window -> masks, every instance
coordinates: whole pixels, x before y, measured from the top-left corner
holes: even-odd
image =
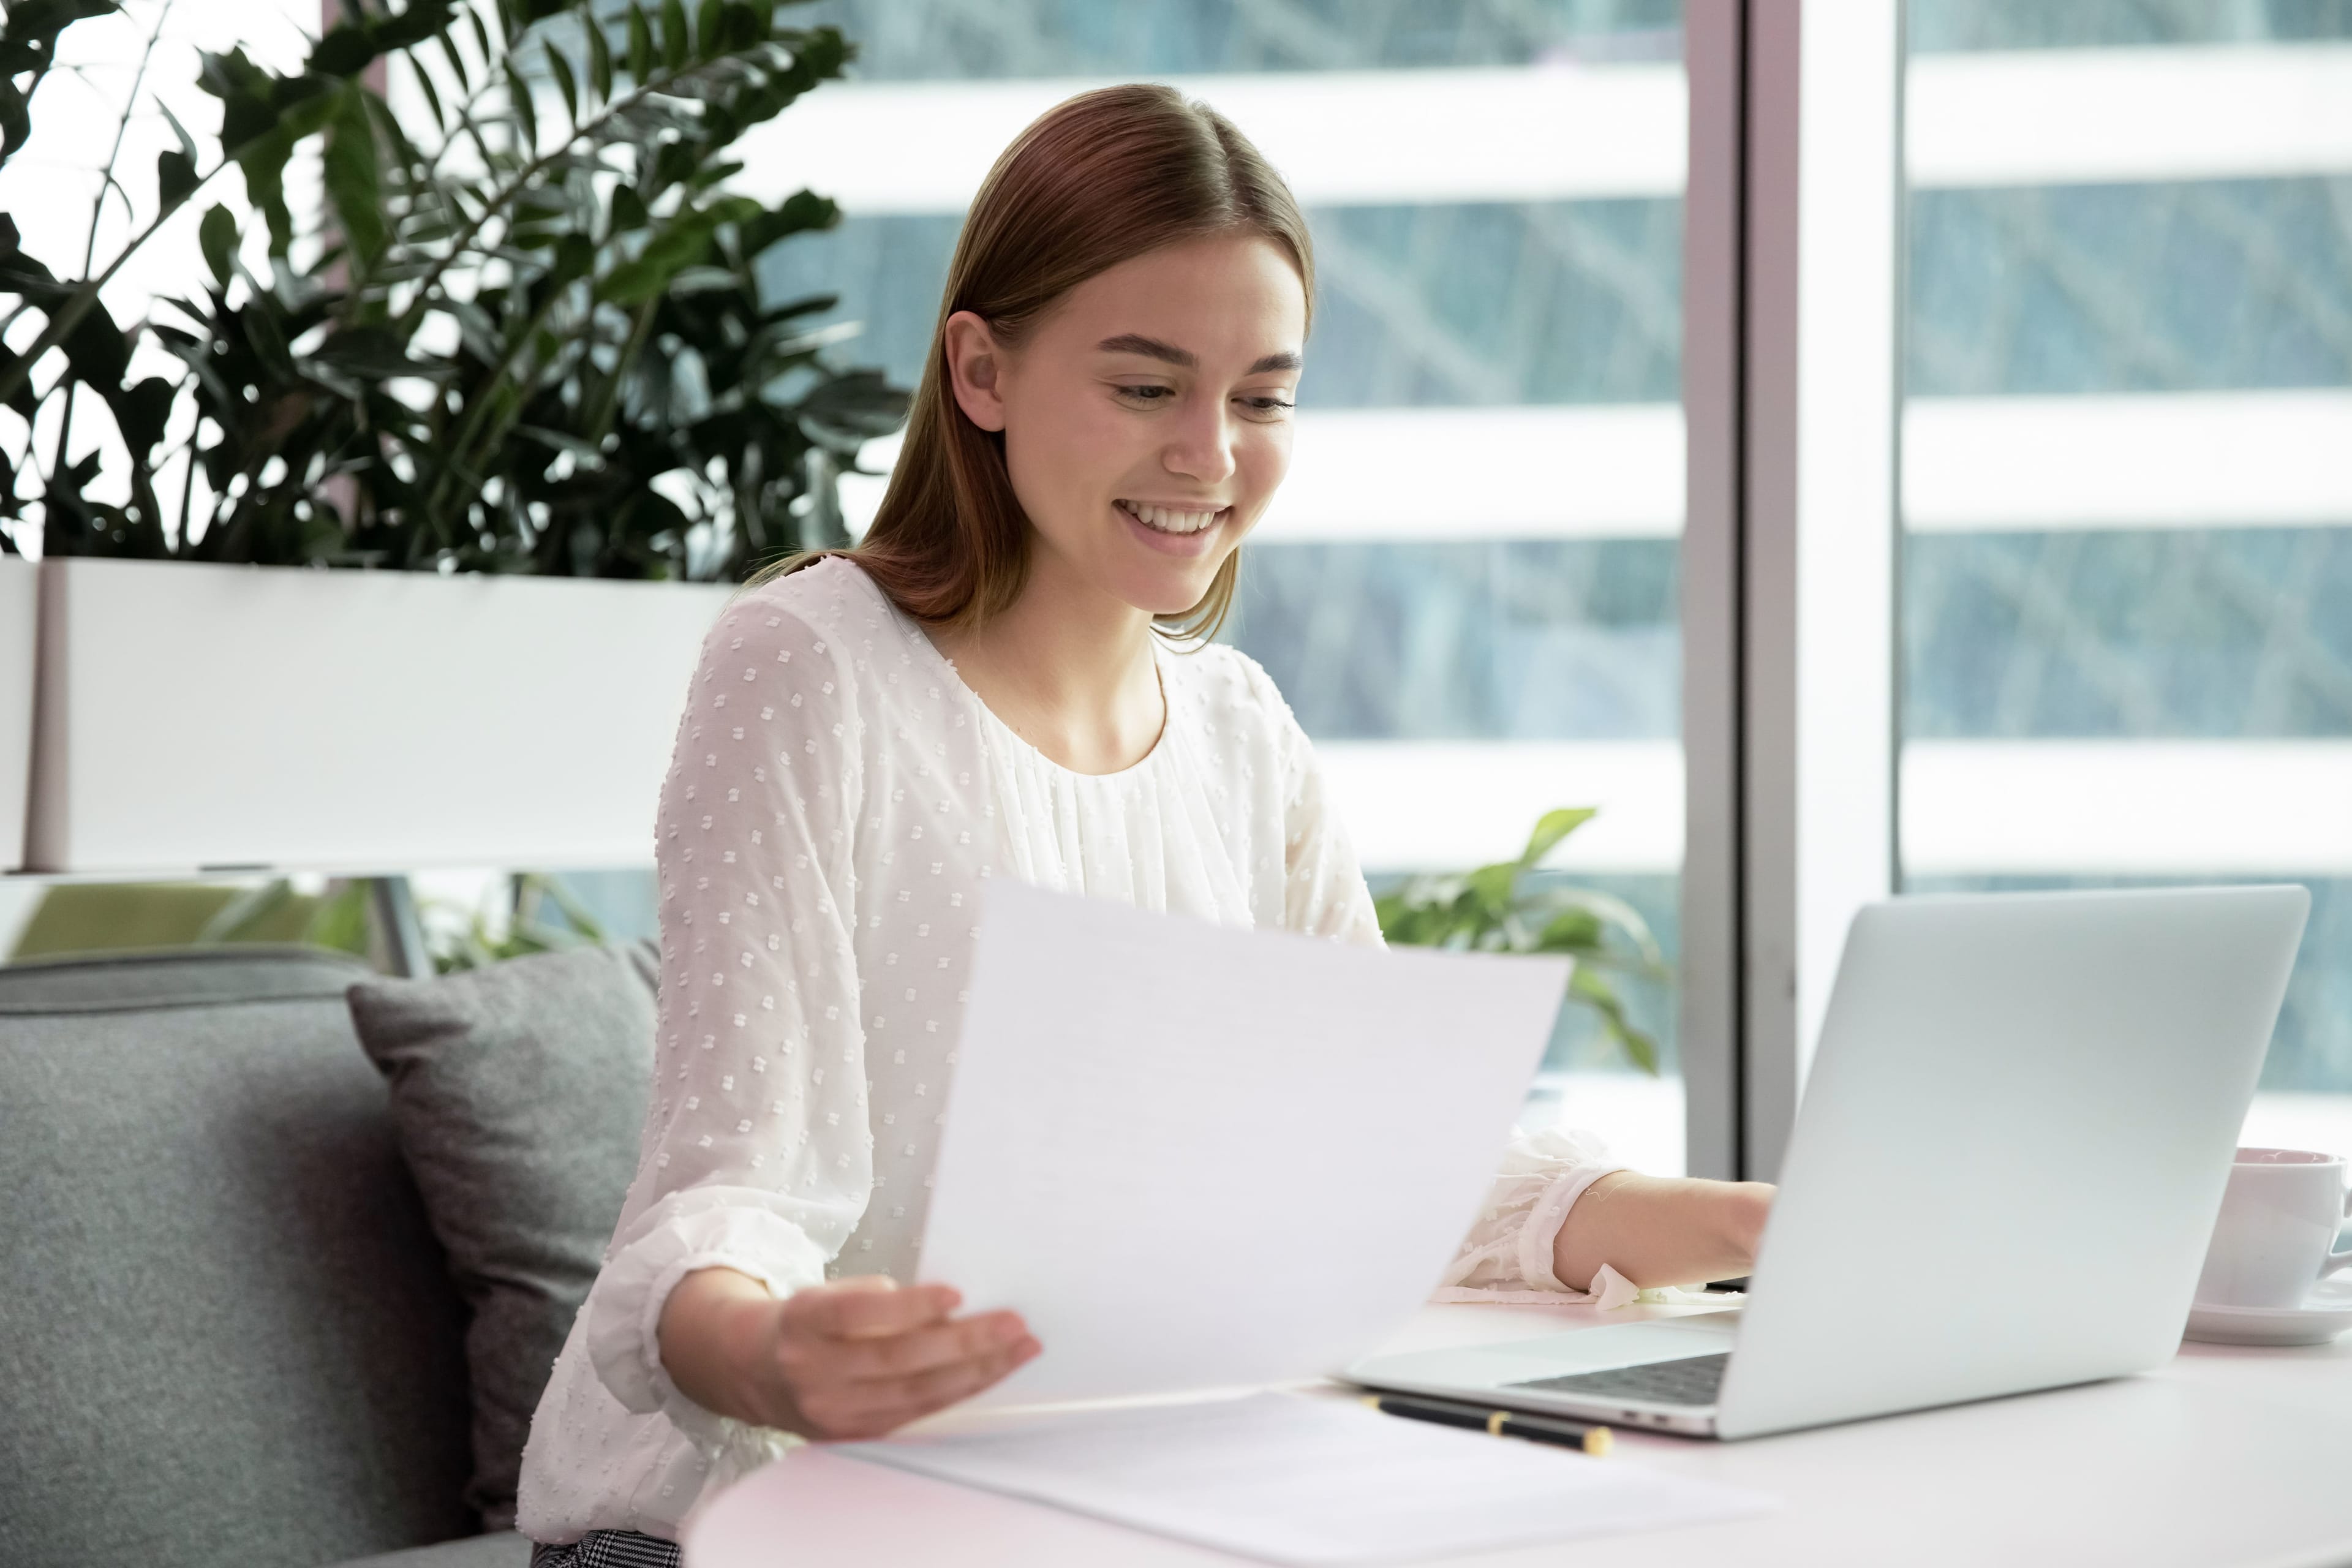
[[[2213,880],[2296,880],[2312,889],[2313,910],[2246,1140],[2331,1149],[2352,1145],[2352,9],[2328,5],[2042,5],[1910,0],[1905,104],[1908,189],[1902,442],[1900,858],[1906,889],[2118,886]]]

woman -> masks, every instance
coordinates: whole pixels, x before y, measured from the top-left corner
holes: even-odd
[[[1198,645],[1231,603],[1240,544],[1284,477],[1313,291],[1307,228],[1285,185],[1230,122],[1163,86],[1129,85],[1074,97],[1031,125],[997,162],[966,219],[900,458],[864,543],[747,586],[705,642],[656,820],[663,957],[656,1075],[639,1169],[598,1279],[559,1359],[525,1453],[519,1527],[536,1541],[664,1554],[697,1496],[804,1438],[874,1436],[985,1388],[1041,1350],[1012,1311],[959,1317],[949,1283],[909,1284],[955,1041],[980,887],[992,874],[1220,921],[1380,942],[1370,896],[1303,734],[1263,670],[1231,648]],[[1447,1284],[1551,1291],[1583,1289],[1604,1261],[1638,1283],[1696,1282],[1747,1270],[1769,1188],[1644,1178],[1617,1168],[1591,1139],[1558,1133],[1517,1141]],[[572,1562],[573,1547],[548,1545],[541,1563]]]

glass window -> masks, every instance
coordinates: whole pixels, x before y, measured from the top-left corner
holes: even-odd
[[[1070,93],[1109,79],[1167,79],[1230,114],[1291,180],[1316,233],[1319,292],[1290,479],[1244,552],[1238,610],[1224,636],[1266,667],[1317,742],[1375,886],[1514,857],[1544,810],[1593,805],[1601,814],[1552,858],[1553,876],[1620,896],[1647,919],[1673,965],[1682,827],[1677,544],[1682,521],[1680,243],[1685,110],[1675,0],[1467,0],[1365,5],[1357,0],[1145,0],[1112,7],[1060,0],[827,0],[806,12],[860,42],[856,87],[823,89],[780,121],[785,179],[834,195],[846,214],[837,231],[771,252],[776,294],[838,293],[837,319],[866,323],[845,357],[883,364],[904,384],[919,376],[963,205],[998,149],[1025,121]],[[1663,1076],[1632,1073],[1580,1007],[1568,1007],[1528,1117],[1595,1126],[1644,1169],[1673,1173],[1685,1165],[1671,980],[1628,982],[1632,1015],[1661,1045]],[[844,495],[853,527],[879,501],[872,481]]]
[[[1906,887],[1916,889],[2294,879],[2312,890],[2312,917],[2245,1137],[2252,1142],[2352,1150],[2352,148],[2341,107],[2352,96],[2352,7],[2337,3],[2157,4],[2110,0],[2054,8],[2021,0],[1911,0],[1907,16],[1908,294],[1905,360],[1901,843]]]

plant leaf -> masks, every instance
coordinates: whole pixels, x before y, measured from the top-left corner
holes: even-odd
[[[410,67],[410,75],[423,96],[436,130],[446,134],[448,125],[448,119],[442,104],[431,73],[413,52],[405,57]],[[446,46],[446,35],[441,35],[442,40]]]
[[[1654,1077],[1660,1073],[1655,1040],[1631,1024],[1620,998],[1605,977],[1580,963],[1571,973],[1568,993],[1600,1015],[1605,1034],[1622,1048],[1636,1067]]]
[[[577,83],[572,66],[562,50],[551,40],[542,40],[542,49],[569,117],[576,126],[581,117]]]
[[[173,207],[184,202],[200,183],[194,163],[187,155],[175,149],[168,149],[158,154],[157,170],[158,200],[163,208]]]
[[[357,22],[344,22],[327,31],[312,50],[304,66],[307,72],[318,75],[348,79],[364,70],[377,57],[378,49],[367,32],[363,18]]]
[[[752,260],[777,242],[795,233],[833,228],[838,224],[841,213],[835,202],[804,189],[787,198],[778,208],[758,213],[740,224],[740,241],[745,260]]]
[[[534,155],[540,138],[540,134],[530,85],[511,55],[502,62],[508,86],[508,97],[520,133],[521,149],[526,156]]]
[[[396,13],[370,19],[369,35],[378,50],[384,53],[410,49],[443,31],[450,24],[457,0],[410,0],[404,8]]]
[[[595,16],[593,7],[583,16],[587,42],[590,84],[598,100],[609,100],[612,95],[613,64],[610,47],[602,19]]]
[[[634,81],[642,87],[649,76],[654,59],[653,43],[648,20],[636,0],[631,0],[626,15],[628,70]]]
[[[354,84],[341,91],[334,117],[330,123],[323,162],[323,179],[340,227],[354,256],[371,264],[383,252],[386,236],[378,149],[363,89]]]
[[[436,41],[440,45],[442,53],[457,80],[461,92],[472,91],[472,74],[467,65],[462,48],[454,32],[446,29],[436,35]],[[479,23],[476,16],[476,25],[478,32]]]
[[[468,5],[464,11],[469,23],[486,71],[493,69],[499,58],[493,48],[488,28],[478,7]]]
[[[1579,908],[1563,910],[1554,916],[1535,937],[1535,951],[1547,952],[1584,954],[1597,951],[1602,940],[1603,927],[1599,918],[1590,910]]]
[[[238,247],[239,234],[236,220],[224,205],[215,204],[206,211],[199,226],[199,246],[210,270],[220,286],[226,289],[231,279],[233,261]]]
[[[1560,841],[1596,815],[1597,808],[1562,808],[1547,812],[1539,818],[1517,863],[1523,868],[1533,868]]]
[[[1498,921],[1509,908],[1522,868],[1518,862],[1504,862],[1479,868],[1465,877],[1467,894],[1475,900],[1479,907]]]
[[[633,186],[623,183],[614,190],[608,237],[638,230],[649,226],[650,218],[645,202]]]
[[[181,152],[193,167],[199,160],[198,149],[193,138],[171,109],[160,98],[155,100],[155,105],[172,129]]]
[[[558,451],[569,452],[585,462],[601,466],[605,457],[599,448],[578,435],[564,431],[520,423],[511,427],[514,434],[533,440]]]
[[[701,0],[697,19],[696,46],[698,58],[707,60],[714,58],[726,51],[723,35],[725,19],[723,0]]]
[[[171,380],[160,376],[144,378],[109,400],[121,435],[135,460],[143,461],[163,437],[178,388]]]
[[[741,282],[735,273],[724,268],[703,266],[688,266],[673,274],[667,285],[667,292],[674,297],[738,288]]]
[[[692,58],[692,35],[681,0],[662,0],[660,16],[664,65],[671,71],[682,70]]]

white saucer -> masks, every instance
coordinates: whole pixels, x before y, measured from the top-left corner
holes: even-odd
[[[2321,1344],[2352,1329],[2352,1274],[2340,1273],[2315,1285],[2300,1307],[2262,1308],[2201,1303],[2192,1304],[2184,1338],[2218,1343],[2279,1346]]]

